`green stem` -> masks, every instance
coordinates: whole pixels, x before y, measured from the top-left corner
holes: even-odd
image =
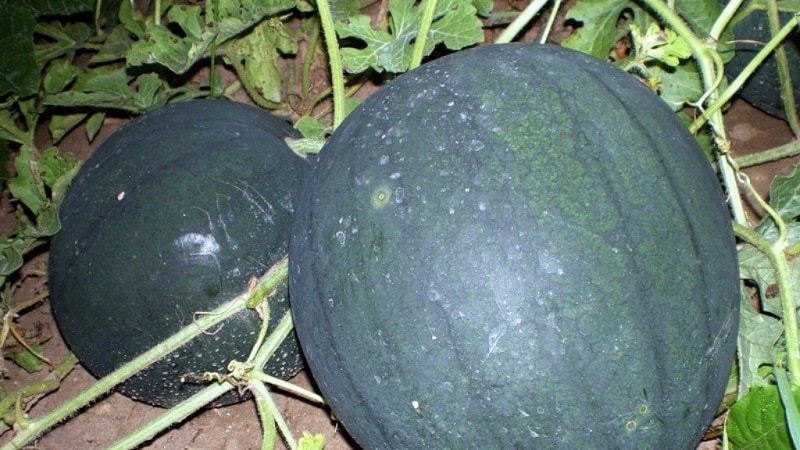
[[[735,160],[738,167],[743,168],[750,167],[766,163],[775,161],[800,154],[800,140],[795,140],[789,143],[763,151],[735,158]]]
[[[19,399],[26,399],[54,391],[59,387],[60,382],[72,369],[78,362],[74,354],[69,353],[54,369],[51,373],[46,376],[43,380],[31,383],[5,396],[0,402],[0,416],[5,422],[7,413]]]
[[[107,448],[115,450],[133,449],[150,440],[159,433],[167,429],[173,425],[181,422],[194,413],[201,407],[207,405],[228,391],[235,387],[229,383],[215,383],[206,387],[181,403],[167,410],[159,416],[113,444]]]
[[[704,125],[710,121],[710,118],[720,112],[736,94],[755,71],[770,55],[775,49],[794,29],[798,24],[797,16],[793,16],[781,29],[750,61],[736,78],[731,81],[726,89],[718,95],[714,102],[712,102],[694,122],[690,127],[690,130],[695,133]]]
[[[785,256],[783,250],[786,245],[784,241],[771,242],[755,231],[745,226],[734,222],[733,226],[735,234],[742,239],[753,245],[766,255],[775,270],[777,283],[780,295],[786,346],[787,364],[792,384],[800,387],[800,344],[798,333],[797,309],[794,303],[794,296],[792,283],[790,279]]]
[[[506,27],[506,28],[495,41],[495,43],[509,43],[520,33],[522,29],[530,23],[530,22],[546,4],[550,0],[534,0],[524,9],[520,15],[515,18],[513,22]]]
[[[255,382],[251,382],[248,387],[253,394],[255,399],[257,411],[259,416],[263,432],[262,445],[262,450],[270,450],[274,448],[276,439],[276,417],[273,412],[268,399],[271,399],[270,393],[262,383]],[[288,445],[293,450],[297,447],[296,446]]]
[[[716,19],[709,33],[709,37],[715,41],[719,41],[722,34],[727,27],[731,20],[744,2],[744,0],[729,0],[720,14]]]
[[[216,83],[216,71],[215,71],[217,51],[217,38],[218,34],[215,33],[215,35],[212,39],[209,52],[210,52],[209,91],[209,95],[212,99],[216,97],[215,87]],[[219,11],[218,0],[210,0],[206,5],[212,9],[212,15],[215,29],[218,30],[219,26]]]
[[[258,381],[252,381],[248,386],[260,402],[256,404],[259,408],[259,415],[267,414],[273,418],[285,440],[288,447],[293,450],[297,449],[298,445],[288,425],[281,415],[277,406],[269,393],[269,391],[264,384]]]
[[[335,130],[344,119],[345,115],[345,111],[344,76],[341,62],[341,58],[333,19],[328,0],[317,0],[317,7],[327,48],[331,74],[331,79],[333,95],[333,129]]]
[[[24,446],[51,427],[67,418],[91,402],[142,370],[149,365],[165,356],[207,330],[212,328],[244,309],[249,296],[245,293],[240,295],[210,312],[199,315],[193,323],[187,326],[141,355],[98,381],[88,388],[42,417],[32,420],[30,427],[22,431],[4,446],[0,450],[16,449]],[[275,290],[285,279],[285,274],[288,270],[288,262],[286,258],[280,261],[265,275],[259,280],[259,284],[269,285]]]
[[[794,135],[797,136],[800,126],[795,101],[793,84],[786,52],[784,45],[779,45],[775,50],[775,60],[778,71],[780,86],[781,97],[784,103],[784,108],[787,120]],[[770,36],[776,35],[780,30],[780,19],[777,5],[775,0],[767,0],[766,3],[770,32]]]
[[[662,17],[675,32],[683,38],[691,50],[699,69],[707,95],[702,96],[713,104],[718,96],[717,90],[723,78],[723,65],[720,57],[716,50],[709,48],[703,41],[699,39],[687,24],[661,0],[643,0],[658,16]],[[728,154],[729,143],[725,135],[725,129],[721,112],[719,111],[708,117],[709,121],[714,133],[718,150],[717,161],[721,176],[728,195],[730,208],[735,221],[742,224],[746,223],[746,214],[739,191],[734,168]],[[696,129],[691,131],[696,133]]]
[[[437,0],[424,0],[425,7],[420,22],[419,29],[413,49],[411,61],[409,66],[409,70],[416,68],[421,64],[424,55],[424,51],[428,36],[434,17],[434,15],[438,2]]]
[[[296,385],[265,373],[261,371],[254,370],[251,374],[251,378],[261,381],[274,386],[282,390],[296,395],[307,400],[323,405],[325,404],[323,397],[315,393],[302,388]]]
[[[543,29],[542,35],[540,40],[540,44],[545,44],[549,36],[561,5],[561,0],[555,0],[553,5],[552,10],[544,30]]]

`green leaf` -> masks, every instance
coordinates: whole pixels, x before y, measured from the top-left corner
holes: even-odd
[[[303,435],[298,441],[298,450],[323,450],[325,445],[325,440],[324,435],[320,434],[312,434],[306,431],[303,431]]]
[[[260,96],[270,102],[280,103],[283,83],[283,72],[278,64],[281,52],[288,53],[295,53],[297,49],[295,40],[290,37],[282,22],[265,21],[255,27],[252,32],[231,41],[225,46],[229,48],[227,59],[237,58],[234,65],[240,78],[252,95]]]
[[[785,411],[780,399],[778,388],[774,385],[766,385],[752,388],[746,395],[738,400],[730,409],[726,422],[726,431],[730,442],[734,449],[751,449],[755,450],[766,449],[774,450],[783,449],[792,450],[792,446],[788,432]],[[800,392],[796,391],[792,393],[795,401],[800,400]]]
[[[800,170],[796,165],[790,174],[786,176],[779,175],[774,177],[770,185],[769,197],[771,206],[785,221],[792,221],[800,216]]]
[[[396,73],[404,72],[408,70],[413,50],[413,43],[418,33],[422,12],[413,0],[395,0],[389,3],[390,26],[388,31],[372,29],[370,17],[363,15],[353,16],[346,22],[339,21],[335,23],[336,31],[342,39],[354,38],[364,42],[363,48],[345,47],[341,50],[343,66],[348,72],[359,73],[371,68],[377,71],[386,71]],[[468,0],[439,0],[423,53],[428,56],[437,44],[444,44],[449,50],[458,50],[483,40],[482,24],[478,18],[476,8]]]
[[[160,24],[152,24],[147,27],[146,39],[134,42],[127,56],[127,65],[131,67],[153,64],[160,64],[176,74],[182,74],[189,70],[204,54],[214,37],[212,33],[205,33],[202,40],[193,40],[188,37],[180,37],[165,26]]]
[[[134,95],[135,103],[136,107],[141,111],[149,110],[157,106],[163,106],[166,102],[159,98],[159,92],[164,84],[157,74],[153,73],[147,73],[137,77],[136,80],[137,89]]]
[[[573,32],[568,38],[563,41],[562,45],[602,59],[606,58],[619,37],[616,31],[620,17],[624,10],[637,7],[631,0],[580,0],[567,12],[566,19],[581,22],[582,26]]]
[[[25,97],[34,95],[38,92],[39,68],[34,57],[33,33],[36,25],[36,21],[30,11],[14,5],[9,2],[0,2],[0,97],[10,93]]]
[[[58,184],[66,176],[70,175],[78,164],[74,156],[69,153],[60,153],[56,147],[48,147],[42,154],[38,163],[38,169],[41,175],[42,180],[48,188],[52,188]]]
[[[19,200],[36,215],[43,209],[48,200],[38,171],[36,168],[36,150],[32,147],[24,144],[15,160],[16,176],[8,182],[8,186],[12,195]]]
[[[99,49],[97,53],[90,58],[89,63],[95,65],[124,60],[127,53],[131,48],[134,42],[129,31],[123,26],[117,26],[108,33],[106,35],[102,45]]]
[[[775,364],[775,346],[783,332],[783,326],[781,321],[773,316],[759,313],[753,309],[747,294],[743,289],[740,319],[740,327],[737,341],[739,364],[739,380],[738,391],[739,395],[744,395],[753,387],[767,384],[767,382],[758,372],[762,366],[771,366]]]
[[[85,126],[86,130],[86,136],[88,141],[93,141],[103,124],[105,117],[105,112],[98,112],[91,115],[87,121]]]
[[[67,60],[59,60],[51,63],[43,81],[43,89],[45,94],[51,94],[65,90],[76,78],[78,73],[76,68]]]
[[[700,98],[703,93],[703,88],[702,81],[699,75],[699,70],[694,60],[686,60],[675,67],[667,69],[663,69],[657,66],[651,68],[653,75],[659,79],[660,83],[659,94],[662,100],[674,111],[679,111],[683,109],[687,101],[694,101]]]
[[[82,121],[86,118],[87,114],[85,113],[75,113],[77,114],[56,115],[52,116],[48,128],[54,143],[59,143],[64,136]]]
[[[16,236],[15,238],[6,240],[5,242],[0,243],[0,282],[4,283],[6,277],[17,271],[24,264],[23,253],[34,239],[23,236]]]
[[[65,16],[81,12],[93,11],[95,0],[20,0],[19,5],[28,9],[36,16]]]
[[[11,360],[28,373],[34,373],[40,371],[44,366],[44,362],[38,357],[23,347],[20,351],[14,352],[4,356],[8,356]],[[42,346],[38,344],[35,344],[30,347],[40,355],[42,351]]]
[[[60,22],[45,22],[37,24],[35,29],[35,33],[47,36],[56,41],[48,43],[37,45],[35,49],[35,53],[36,61],[42,66],[48,61],[66,54],[71,54],[80,49],[84,46],[85,42],[93,36],[93,31],[88,24],[79,22],[64,24]]]
[[[170,22],[178,22],[185,33],[186,33],[187,37],[194,41],[197,41],[201,39],[204,25],[201,8],[194,6],[179,5],[169,9],[168,16]]]
[[[780,367],[775,367],[774,372],[782,404],[783,404],[787,420],[787,424],[792,443],[796,449],[800,444],[800,410],[798,410],[798,401],[791,395],[795,390],[794,386],[790,385],[785,370]]]

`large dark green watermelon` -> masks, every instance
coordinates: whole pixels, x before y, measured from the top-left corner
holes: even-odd
[[[696,141],[668,107],[639,82],[605,62],[555,46],[510,44],[489,46],[444,57],[400,77],[368,99],[345,120],[324,147],[300,197],[290,244],[290,292],[297,333],[312,373],[335,416],[364,449],[689,449],[695,446],[720,404],[733,361],[738,320],[739,280],[735,243],[724,198],[714,173]]]

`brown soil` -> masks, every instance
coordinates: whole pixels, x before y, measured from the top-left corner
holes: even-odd
[[[112,393],[79,413],[70,420],[54,428],[29,447],[46,450],[70,448],[91,449],[104,448],[140,425],[156,416],[164,410],[133,401],[119,394]],[[261,430],[252,401],[200,412],[181,425],[162,434],[143,448],[152,449],[253,449],[261,447]],[[726,115],[727,129],[733,144],[733,153],[739,155],[767,149],[790,141],[792,136],[784,122],[763,114],[741,101],[736,101]],[[328,450],[354,449],[358,448],[330,417],[328,411],[315,405],[277,392],[275,396],[280,409],[297,437],[305,430],[325,434]],[[54,323],[48,303],[44,303],[18,318],[18,326],[23,329],[38,329],[44,335],[53,336],[45,343],[43,353],[53,361],[59,361],[68,353]],[[78,365],[63,381],[57,391],[41,399],[29,412],[31,417],[37,417],[90,385],[95,380]],[[47,290],[46,277],[40,273],[46,269],[46,253],[42,253],[28,263],[23,271],[26,277],[16,296],[21,299],[30,298]],[[789,173],[797,159],[787,159],[746,170],[759,192],[765,193],[773,175]],[[61,149],[72,152],[84,159],[122,122],[109,119],[101,135],[90,146],[80,133],[74,133],[63,142]],[[29,375],[13,364],[7,362],[4,386],[10,391],[44,377],[47,371]],[[0,204],[0,230],[7,230],[13,217],[13,210],[5,197]],[[307,373],[303,372],[292,380],[295,384],[314,389]],[[0,436],[0,445],[10,439],[10,432]],[[701,444],[706,449],[717,448],[714,441]],[[285,448],[279,438],[277,448]]]

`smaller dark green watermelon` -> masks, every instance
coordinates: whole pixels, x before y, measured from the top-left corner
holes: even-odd
[[[765,10],[755,10],[745,16],[735,24],[733,29],[735,40],[735,55],[727,65],[726,69],[731,79],[738,75],[771,38],[768,19]],[[741,97],[754,106],[776,117],[786,118],[784,103],[781,94],[780,82],[775,55],[771,55],[753,74],[740,91]],[[783,47],[786,51],[790,72],[794,87],[794,97],[796,104],[800,105],[800,32],[795,30],[784,42]],[[780,14],[781,22],[785,23],[793,14],[786,12]]]
[[[216,100],[204,100],[169,105],[147,114],[120,128],[88,159],[72,185],[60,211],[62,229],[52,242],[49,271],[52,307],[62,336],[84,366],[97,377],[103,377],[190,323],[196,311],[208,311],[246,291],[249,278],[261,275],[286,254],[296,194],[309,164],[289,149],[283,139],[294,134],[290,124],[268,113],[240,103]],[[169,408],[205,386],[180,382],[182,374],[210,371],[225,373],[229,361],[247,359],[261,324],[255,312],[244,311],[225,322],[220,332],[201,336],[121,385],[118,390],[134,399]],[[285,341],[265,370],[273,375],[288,379],[304,365],[293,335]],[[272,327],[288,308],[286,285],[270,301]],[[229,392],[219,403],[236,402],[239,395]]]

